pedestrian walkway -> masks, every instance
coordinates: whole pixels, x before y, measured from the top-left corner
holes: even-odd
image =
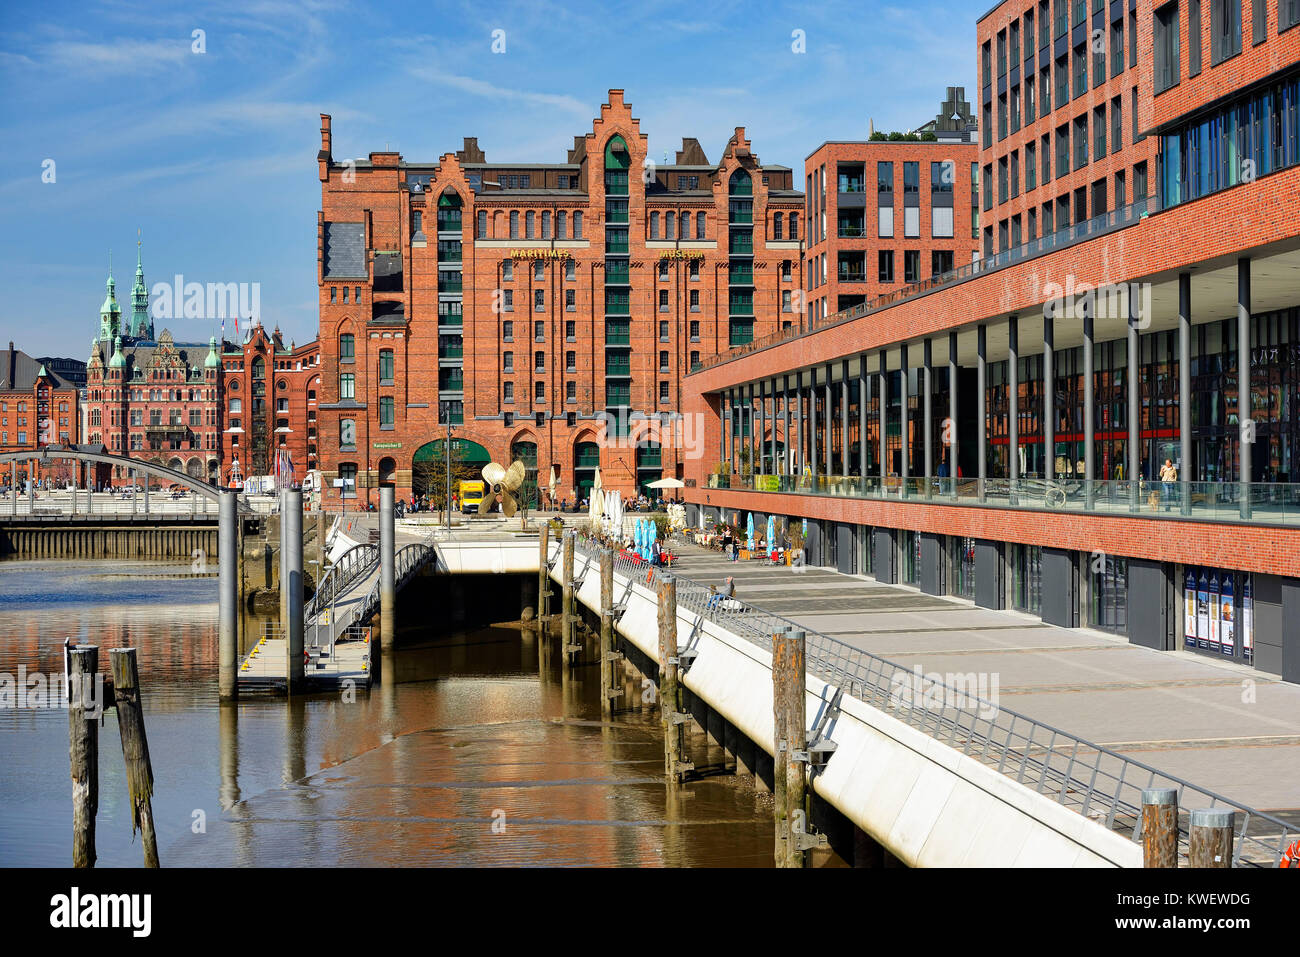
[[[823,568],[774,567],[762,561],[731,562],[723,555],[693,545],[677,546],[676,573],[707,585],[735,576],[737,598],[910,669],[931,673],[984,676],[999,705],[1084,738],[1260,810],[1300,814],[1300,687],[1236,664],[1215,661],[1189,652],[1161,652],[1129,644],[1124,638],[1090,630],[1054,627],[1026,614],[978,608],[959,599],[926,595],[911,587],[885,584]]]

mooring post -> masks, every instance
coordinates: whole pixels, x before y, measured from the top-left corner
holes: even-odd
[[[300,490],[287,490],[284,499],[285,509],[282,514],[281,530],[283,559],[281,588],[287,599],[284,605],[286,616],[284,624],[288,663],[288,691],[295,694],[303,687],[305,672],[305,651],[303,605],[303,575],[302,494]]]
[[[665,772],[670,782],[680,783],[694,764],[683,759],[684,743],[684,723],[691,718],[681,707],[682,694],[678,653],[676,581],[672,574],[659,575],[657,593],[658,617],[659,693],[661,721],[665,742]]]
[[[548,565],[549,557],[549,521],[541,521],[539,529],[538,612],[538,623],[540,632],[545,633],[548,629],[549,601],[549,594],[550,586]]]
[[[102,686],[96,687],[98,675],[98,646],[88,645],[69,648],[66,660],[73,809],[73,866],[79,868],[93,868],[96,862],[95,839],[95,821],[98,805],[98,730],[102,705],[97,693]]]
[[[785,685],[788,679],[786,667],[788,636],[786,632],[780,632],[772,635],[773,731],[773,782],[775,835],[774,864],[779,868],[787,866],[788,831],[786,794],[787,786],[787,717],[785,705]]]
[[[600,681],[602,714],[607,716],[613,713],[613,698],[623,693],[618,689],[614,689],[613,664],[623,656],[614,649],[613,598],[613,580],[614,552],[608,548],[600,550]]]
[[[1178,864],[1178,813],[1177,790],[1173,788],[1149,788],[1142,791],[1143,867],[1148,868],[1176,868]]]
[[[218,545],[219,579],[219,695],[221,700],[235,699],[238,693],[237,676],[238,671],[239,555],[237,493],[232,490],[222,490],[219,499],[219,541]]]
[[[395,572],[395,491],[392,486],[382,486],[380,490],[380,616],[381,650],[383,654],[390,654],[395,648],[395,613],[396,595]]]
[[[573,593],[574,555],[576,532],[570,530],[565,532],[563,540],[562,591],[562,644],[563,660],[568,664],[573,663],[574,638]]]
[[[789,628],[786,634],[785,654],[783,658],[787,748],[786,771],[787,775],[786,800],[789,829],[787,848],[787,867],[807,867],[809,842],[804,840],[809,830],[809,810],[807,797],[808,769],[809,763],[806,735],[806,688],[805,632]]]
[[[141,832],[145,867],[156,868],[160,866],[151,804],[154,783],[142,708],[138,670],[135,648],[110,649],[110,664],[114,682],[115,700],[132,814],[133,832],[138,828]]]
[[[1233,858],[1233,824],[1234,812],[1229,808],[1192,809],[1190,816],[1189,843],[1189,866],[1196,868],[1231,868]]]

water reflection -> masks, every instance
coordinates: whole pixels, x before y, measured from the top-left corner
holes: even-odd
[[[624,681],[626,710],[604,722],[597,697],[598,664],[564,669],[556,642],[501,627],[434,636],[424,623],[402,635],[401,651],[380,663],[380,678],[369,694],[308,696],[293,700],[245,698],[237,705],[218,705],[216,690],[216,587],[211,579],[166,578],[177,566],[126,563],[0,562],[0,671],[14,673],[19,664],[61,671],[65,635],[108,648],[132,642],[139,650],[156,790],[154,805],[164,866],[389,865],[700,865],[771,866],[771,801],[732,776],[721,776],[671,789],[664,785],[658,715],[642,705],[640,686]],[[59,711],[0,711],[0,865],[63,865],[71,855],[66,713]],[[141,847],[133,845],[115,716],[110,712],[101,739],[101,804],[97,841],[101,866],[139,866]]]

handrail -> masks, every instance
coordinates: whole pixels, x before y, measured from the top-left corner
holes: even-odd
[[[1105,747],[975,696],[970,691],[917,675],[914,671],[737,598],[719,598],[707,586],[668,570],[675,577],[677,607],[708,619],[770,652],[772,636],[791,628],[806,633],[806,669],[839,689],[982,762],[1059,803],[1140,843],[1142,836],[1141,790],[1156,787],[1175,787],[1180,808],[1223,807],[1234,810],[1239,827],[1234,840],[1233,866],[1276,867],[1289,843],[1300,837],[1300,828]],[[617,556],[614,567],[650,589],[664,571],[641,561]],[[580,534],[574,548],[590,560],[597,558],[596,546]],[[1186,827],[1180,827],[1179,842],[1185,854],[1189,840]],[[937,695],[943,707],[928,705]]]
[[[329,605],[357,579],[365,576],[379,559],[379,547],[373,543],[359,543],[346,550],[326,573],[313,596],[304,608],[304,618],[309,621],[320,613],[323,608]]]
[[[912,297],[1046,254],[1057,251],[1137,223],[1145,216],[1161,209],[1157,195],[1150,194],[1144,198],[996,254],[979,259],[942,274],[909,284],[815,321],[810,316],[805,326],[779,330],[738,347],[704,357],[691,374],[709,369],[784,341],[799,338],[880,311]]]

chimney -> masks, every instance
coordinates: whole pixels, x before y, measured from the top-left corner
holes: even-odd
[[[329,176],[329,169],[332,163],[332,135],[331,131],[332,121],[331,115],[321,113],[320,117],[321,121],[321,148],[318,152],[318,175],[321,183],[327,183]]]

